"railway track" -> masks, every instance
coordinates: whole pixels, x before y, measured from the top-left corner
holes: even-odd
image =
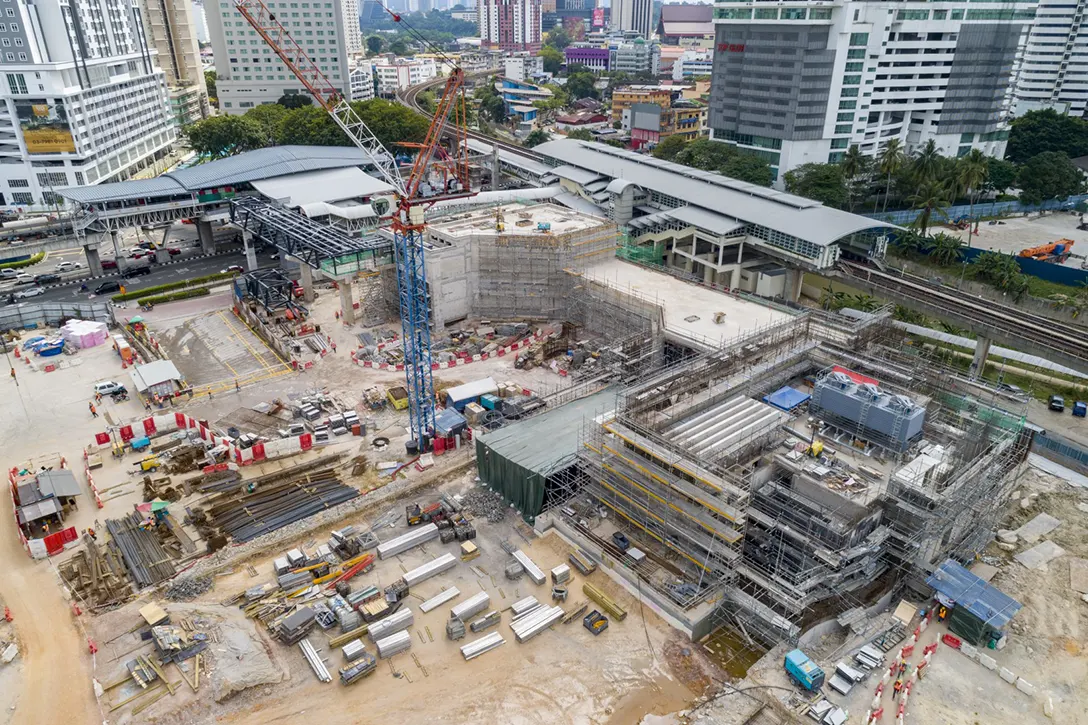
[[[396,94],[397,102],[429,118],[434,117],[418,104],[418,97],[420,93],[430,90],[440,90],[446,81],[443,77],[401,90]],[[502,149],[536,161],[543,161],[544,157],[530,149],[484,134],[469,130],[466,136],[479,141],[496,146]],[[465,74],[466,80],[492,74],[494,71],[478,71]]]
[[[972,298],[950,289],[911,275],[896,275],[857,263],[842,261],[838,265],[841,276],[848,280],[855,280],[924,306],[934,307],[946,313],[957,317],[980,330],[994,330],[1008,337],[1024,341],[1043,351],[1052,351],[1076,358],[1088,365],[1088,330],[1034,314],[1018,308]]]

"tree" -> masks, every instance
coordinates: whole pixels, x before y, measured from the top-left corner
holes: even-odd
[[[484,98],[480,107],[481,113],[484,114],[493,121],[497,123],[503,123],[506,119],[506,114],[505,105],[501,97],[497,95],[492,95]]]
[[[557,26],[547,34],[545,41],[545,46],[550,46],[560,51],[563,50],[571,44],[572,40],[568,32],[561,26]]]
[[[383,39],[380,36],[372,35],[366,38],[366,44],[368,53],[372,55],[376,55],[380,53],[383,47],[384,43]]]
[[[892,243],[894,247],[899,253],[908,255],[919,254],[928,246],[928,241],[915,231],[910,229],[906,229],[902,231],[893,232],[894,236]]]
[[[949,196],[947,188],[937,180],[926,180],[908,200],[912,204],[912,208],[922,210],[915,222],[922,236],[925,237],[934,213],[947,218],[947,207]]]
[[[185,127],[184,132],[188,139],[190,147],[200,155],[214,159],[222,158],[238,153],[264,147],[268,141],[261,126],[255,121],[244,116],[227,115],[211,117]]]
[[[1018,167],[1014,163],[993,157],[988,157],[987,162],[988,170],[986,188],[1000,194],[1004,192],[1015,185],[1018,172]]]
[[[850,146],[844,154],[840,162],[845,180],[849,181],[856,177],[860,171],[863,157],[859,146],[855,144]]]
[[[583,98],[598,98],[599,94],[594,85],[596,78],[592,73],[586,72],[579,72],[569,75],[565,87],[565,89],[571,99],[576,100]]]
[[[545,45],[538,54],[543,60],[543,68],[545,72],[556,74],[560,72],[562,66],[565,60],[564,53],[552,45]]]
[[[1018,185],[1021,190],[1020,199],[1024,204],[1038,204],[1051,199],[1062,199],[1081,192],[1084,188],[1084,177],[1082,172],[1073,164],[1065,153],[1051,151],[1039,154],[1029,159],[1021,168],[1018,175]]]
[[[932,239],[932,245],[930,249],[929,256],[936,264],[948,266],[961,260],[963,242],[959,238],[942,232],[935,235]]]
[[[1072,159],[1088,154],[1088,121],[1060,113],[1052,109],[1028,112],[1012,122],[1006,154],[1007,160],[1017,163],[1023,163],[1043,152],[1062,152]]]
[[[708,139],[698,139],[687,144],[674,158],[677,163],[709,171],[718,171],[732,158],[739,153],[736,147],[732,145]]]
[[[903,168],[906,157],[900,138],[890,138],[881,149],[877,157],[878,167],[881,174],[886,177],[886,186],[882,210],[886,212],[889,195],[890,196],[892,177]]]
[[[574,140],[593,141],[595,140],[593,135],[588,129],[576,129],[567,133],[567,138]]]
[[[388,51],[396,56],[406,56],[409,52],[409,47],[404,41],[398,38],[391,43]]]
[[[970,247],[975,223],[973,208],[979,192],[989,173],[989,167],[987,158],[979,149],[972,149],[957,161],[957,175],[960,185],[968,194],[970,209],[969,208],[968,239],[967,246]]]
[[[663,140],[653,149],[652,154],[655,158],[671,161],[675,160],[678,154],[682,152],[689,142],[683,137],[679,135],[672,135]]]
[[[773,183],[774,175],[768,163],[754,154],[740,152],[723,165],[719,170],[726,176],[757,185],[769,187]]]
[[[807,163],[793,169],[784,175],[785,189],[791,193],[818,201],[829,207],[842,208],[848,204],[848,193],[842,167],[837,164]]]
[[[276,101],[277,104],[288,109],[295,109],[313,105],[313,99],[307,94],[293,93],[295,94],[285,94]]]
[[[523,142],[524,147],[532,148],[551,140],[551,139],[548,133],[540,129],[536,129],[530,132]]]
[[[253,108],[246,112],[244,117],[256,122],[261,128],[266,141],[265,145],[275,145],[280,134],[280,127],[284,120],[290,115],[290,111],[284,106],[277,103],[266,103]]]
[[[205,80],[210,103],[218,109],[217,78],[217,72],[213,70],[204,71]]]
[[[937,180],[941,155],[934,141],[931,137],[913,159],[912,170],[916,185],[919,190],[926,182]]]

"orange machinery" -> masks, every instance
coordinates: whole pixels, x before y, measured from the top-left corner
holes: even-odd
[[[1064,238],[1057,241],[1025,249],[1020,252],[1018,256],[1022,258],[1030,258],[1039,261],[1055,263],[1064,263],[1070,256],[1071,250],[1075,243],[1074,240]]]

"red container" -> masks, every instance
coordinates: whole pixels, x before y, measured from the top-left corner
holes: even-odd
[[[434,455],[443,455],[446,450],[446,439],[439,436],[434,439],[433,451]]]

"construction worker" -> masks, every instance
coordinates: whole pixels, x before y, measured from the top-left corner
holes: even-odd
[[[95,406],[93,402],[89,403],[89,407],[90,413],[91,413],[93,418],[97,418],[98,414]]]
[[[893,687],[893,700],[897,699],[903,687],[903,682],[901,678],[896,680]]]
[[[948,611],[946,607],[943,604],[938,610],[938,621],[942,622],[946,619]]]
[[[96,392],[95,397],[95,401],[97,404],[101,404],[102,397],[101,393]]]
[[[97,541],[97,537],[96,533],[93,528],[87,528],[86,532],[90,537],[93,541]]]

